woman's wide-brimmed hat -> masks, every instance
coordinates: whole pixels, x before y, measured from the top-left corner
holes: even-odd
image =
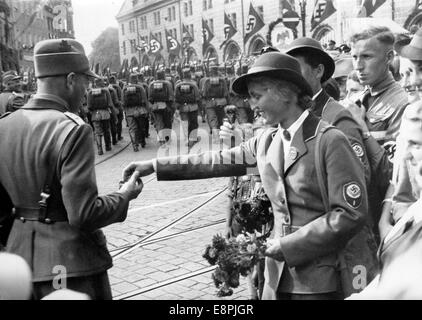
[[[285,53],[293,56],[301,54],[314,53],[321,57],[324,68],[324,74],[320,82],[324,82],[327,80],[333,75],[335,68],[335,63],[333,59],[323,48],[320,42],[314,39],[306,37],[295,39],[295,40],[291,42],[289,46],[285,51]]]
[[[258,76],[266,76],[272,78],[283,80],[293,83],[301,89],[302,93],[312,97],[313,95],[312,89],[306,80],[302,75],[300,65],[297,59],[289,55],[277,52],[268,52],[259,57],[248,71],[248,73],[237,78],[232,85],[232,90],[239,95],[246,96],[248,95],[248,81]]]
[[[395,45],[395,49],[400,56],[407,58],[411,60],[422,60],[422,28],[420,28],[414,35],[412,39],[407,39],[405,38],[396,42]]]

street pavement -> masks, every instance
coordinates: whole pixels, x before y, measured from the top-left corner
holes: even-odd
[[[210,244],[213,236],[224,231],[224,220],[226,215],[228,202],[227,193],[228,178],[185,181],[158,182],[154,174],[143,179],[145,186],[139,197],[130,203],[128,215],[125,222],[111,225],[103,229],[108,241],[108,246],[112,255],[121,254],[114,259],[114,265],[109,274],[114,299],[149,300],[216,300],[249,299],[249,292],[246,280],[241,278],[241,284],[230,297],[220,298],[215,295],[217,291],[211,278],[210,264],[202,257],[206,246]],[[131,146],[127,128],[124,128],[124,139],[114,146],[112,151],[96,158],[96,174],[100,194],[106,194],[117,190],[123,168],[132,161],[151,159],[165,153],[167,149],[158,147],[155,128],[151,125],[146,147],[135,154]],[[170,148],[184,148],[183,136],[179,122],[175,121],[174,127],[178,133],[179,139],[173,138]],[[125,252],[121,252],[121,248],[136,244],[138,245]],[[208,125],[200,123],[200,127],[205,131]]]

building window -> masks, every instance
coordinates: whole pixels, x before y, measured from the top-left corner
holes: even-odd
[[[130,33],[134,33],[135,31],[135,23],[134,21],[130,21],[129,24],[129,29]]]
[[[124,37],[125,34],[125,28],[123,23],[122,22],[121,28],[121,32]]]
[[[190,36],[191,34],[193,41],[195,37],[194,34],[194,26],[195,25],[191,24],[188,26],[190,34]]]
[[[236,28],[237,30],[237,17],[236,13],[232,13],[230,16],[232,23],[235,29]]]
[[[131,51],[132,55],[134,53],[136,53],[136,40],[130,40],[131,47]]]
[[[168,9],[168,21],[172,21],[172,14],[170,6]]]
[[[208,3],[208,9],[212,9],[213,6],[212,1],[213,0],[209,0]]]
[[[126,49],[126,43],[124,40],[122,44],[123,50],[123,55],[126,55],[127,54]]]
[[[160,25],[161,22],[160,19],[161,21],[160,16],[160,12],[158,11],[159,12],[155,12],[154,15],[154,24],[156,25]]]
[[[184,14],[186,18],[188,15],[188,3],[186,2],[184,2]]]
[[[173,20],[176,20],[176,9],[174,5],[172,8]]]
[[[214,32],[214,23],[213,19],[209,19],[209,26],[212,32],[213,34]]]
[[[193,13],[193,9],[192,0],[189,0],[189,15],[192,15]]]
[[[224,4],[225,2],[225,4],[229,3],[229,0],[225,0]]]
[[[206,11],[207,9],[207,0],[203,0],[203,11]]]

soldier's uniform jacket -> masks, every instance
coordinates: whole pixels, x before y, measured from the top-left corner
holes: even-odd
[[[167,80],[155,80],[150,83],[148,89],[148,98],[151,103],[151,110],[153,111],[162,110],[167,108],[171,108],[174,100],[174,89],[173,83]],[[166,97],[166,101],[154,101],[153,96],[153,86],[157,83],[163,83],[163,85],[167,88],[168,92],[168,97]]]
[[[68,277],[87,276],[103,272],[112,266],[112,260],[106,246],[105,238],[100,228],[116,222],[124,221],[127,214],[129,199],[118,192],[99,197],[96,182],[94,163],[95,159],[92,129],[74,114],[66,114],[66,103],[58,97],[50,95],[37,95],[28,104],[16,112],[0,119],[0,150],[4,151],[0,165],[0,184],[7,192],[14,207],[32,211],[37,215],[41,198],[40,194],[46,183],[48,172],[55,170],[51,187],[51,194],[48,200],[47,216],[64,217],[64,221],[48,224],[35,221],[15,219],[8,241],[8,251],[23,257],[32,269],[34,281],[48,281],[57,276],[56,266],[65,266]],[[7,208],[7,201],[0,200],[0,212]]]
[[[366,184],[361,162],[355,155],[346,137],[337,129],[328,130],[321,138],[322,165],[328,191],[330,212],[325,211],[315,169],[315,151],[316,137],[322,122],[310,114],[292,139],[291,148],[285,163],[281,129],[270,128],[238,147],[225,151],[158,160],[154,163],[158,180],[179,180],[223,176],[244,175],[246,171],[245,165],[253,166],[257,164],[264,188],[272,204],[275,221],[273,237],[280,238],[282,250],[286,263],[267,258],[266,262],[264,299],[274,298],[281,280],[281,291],[304,294],[332,292],[338,290],[338,256],[348,241],[358,233],[368,221],[368,205],[366,193]],[[366,261],[357,261],[356,265],[366,266]],[[236,159],[236,165],[230,165],[232,157]],[[363,243],[360,247],[367,247],[368,243]]]
[[[206,77],[200,80],[200,88],[202,97],[205,99],[206,103],[206,108],[210,108],[218,106],[223,106],[227,105],[229,97],[229,94],[228,87],[226,79],[218,76],[214,77]],[[210,97],[207,95],[207,91],[208,91],[211,85],[211,79],[214,79],[212,78],[216,79],[216,78],[223,82],[223,84],[222,88],[223,88],[222,92],[219,97]]]
[[[107,88],[93,88],[88,91],[87,98],[87,106],[91,113],[91,120],[96,121],[109,120],[111,117],[111,113],[114,107],[110,93]],[[104,99],[105,103],[100,106],[93,104],[93,95],[95,91],[100,91]]]
[[[323,89],[314,101],[314,106],[311,111],[323,120],[334,126],[344,133],[348,139],[356,155],[362,162],[364,166],[366,180],[369,184],[371,174],[370,170],[370,166],[366,152],[362,136],[362,131],[360,127],[354,119],[351,113],[327,94]]]
[[[144,114],[148,114],[149,110],[149,105],[147,97],[147,91],[145,90],[143,85],[135,84],[128,84],[123,90],[123,107],[125,111],[126,116],[133,116],[137,117]],[[127,101],[125,99],[125,91],[126,91],[128,87],[134,87],[139,88],[140,94],[138,97],[141,102],[139,106],[129,106],[127,105]]]
[[[372,89],[368,88],[358,97],[358,101],[367,109],[366,116],[366,122],[372,136],[388,151],[391,158],[393,158],[395,150],[395,141],[398,135],[402,116],[405,109],[408,104],[408,98],[406,92],[394,79],[390,72],[388,76],[381,84]]]
[[[175,89],[175,108],[181,112],[191,112],[196,111],[200,108],[199,107],[198,103],[201,97],[200,96],[199,88],[194,80],[181,80],[176,84]],[[194,90],[193,95],[195,102],[184,103],[180,103],[178,102],[176,97],[177,93],[179,90],[183,85],[188,85],[192,86]]]

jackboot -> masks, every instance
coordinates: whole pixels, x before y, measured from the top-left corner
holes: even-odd
[[[107,151],[111,151],[111,137],[110,132],[106,132],[104,136],[105,146],[105,150]]]
[[[104,153],[102,147],[102,136],[97,136],[95,137],[96,139],[97,149],[98,151],[98,155],[103,155]]]

